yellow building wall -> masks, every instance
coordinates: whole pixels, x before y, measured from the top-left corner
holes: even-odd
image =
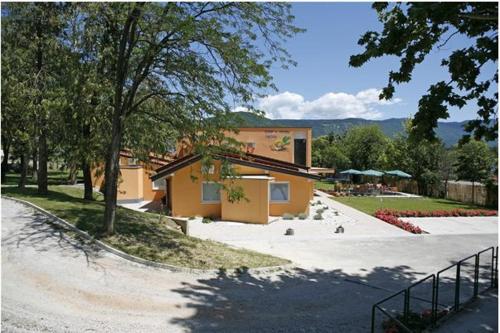
[[[309,179],[285,174],[271,172],[270,176],[275,178],[274,181],[279,182],[289,182],[289,201],[285,203],[269,203],[269,214],[272,216],[281,216],[285,213],[289,213],[293,214],[304,213],[309,214],[309,203],[312,198],[311,193],[311,188],[313,181]]]
[[[242,200],[238,202],[232,203],[228,201],[226,193],[222,192],[221,195],[221,219],[227,221],[235,221],[262,224],[268,224],[269,214],[268,186],[269,180],[267,179],[238,179],[234,181],[233,185],[243,187],[245,196],[247,200]]]
[[[153,166],[145,166],[143,169],[143,197],[145,201],[159,201],[165,194],[165,188],[156,190],[153,189],[153,181],[149,177],[154,174],[154,169],[161,167],[153,164]]]
[[[273,172],[268,172],[269,177],[274,177],[274,181],[285,181],[289,182],[290,193],[289,202],[283,203],[269,203],[269,180],[239,179],[233,180],[243,187],[245,195],[251,202],[242,201],[238,203],[230,204],[224,191],[221,194],[221,203],[203,204],[201,198],[201,183],[203,179],[201,172],[201,162],[197,162],[188,167],[175,171],[171,181],[172,191],[172,215],[177,216],[201,216],[220,217],[224,220],[238,221],[256,223],[267,223],[268,216],[281,216],[285,213],[309,213],[309,203],[312,198],[313,180],[301,177]],[[238,165],[234,165],[240,174],[265,174],[266,170]],[[208,176],[210,181],[219,180],[220,161],[215,161],[214,174]],[[196,177],[196,180],[192,181],[192,176]]]
[[[128,165],[128,158],[120,155],[120,175],[119,180],[117,200],[132,200],[159,201],[165,194],[164,189],[160,190],[153,190],[153,182],[149,177],[153,174],[155,169],[160,167],[162,165],[156,164],[152,164],[144,165],[144,163],[138,162],[141,164],[135,165]],[[93,187],[101,189],[104,179],[104,165],[96,165],[91,172]]]
[[[294,139],[296,135],[303,134],[307,140],[306,151],[306,166],[311,168],[312,140],[312,128],[293,128],[277,127],[275,128],[241,128],[238,133],[228,132],[227,135],[232,137],[245,144],[250,143],[255,143],[255,150],[253,150],[253,154],[259,155],[280,160],[287,162],[294,163]],[[286,136],[290,137],[290,142],[288,145],[280,147],[279,142]]]
[[[118,187],[117,201],[132,200],[143,200],[143,168],[140,166],[120,166],[120,177]]]
[[[171,182],[171,190],[172,196],[171,200],[172,208],[172,214],[175,216],[181,216],[188,217],[192,216],[217,217],[221,216],[221,203],[202,203],[202,181],[219,180],[220,164],[219,160],[214,162],[214,174],[203,176],[201,172],[201,161],[198,162],[174,172]]]

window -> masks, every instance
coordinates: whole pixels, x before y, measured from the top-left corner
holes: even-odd
[[[161,179],[160,179],[153,181],[152,185],[152,189],[155,190],[165,190],[166,186],[165,180],[167,179],[163,178]]]
[[[214,182],[203,182],[202,185],[202,203],[219,203],[220,201],[220,185]]]
[[[288,202],[289,200],[289,183],[287,182],[271,182],[270,185],[270,201],[273,202]]]

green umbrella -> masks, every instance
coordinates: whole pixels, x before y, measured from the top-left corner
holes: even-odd
[[[361,172],[357,170],[353,169],[350,169],[340,172],[340,174],[358,175],[362,173]]]
[[[379,171],[373,170],[369,169],[371,170],[366,170],[361,172],[362,175],[369,176],[380,177],[384,175],[384,173]]]
[[[389,171],[384,172],[389,175],[395,176],[403,178],[409,178],[413,177],[409,174],[399,170],[393,170]]]

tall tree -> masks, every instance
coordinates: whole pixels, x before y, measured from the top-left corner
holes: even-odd
[[[497,137],[497,113],[498,95],[497,90],[498,72],[497,68],[498,56],[498,2],[411,2],[390,4],[386,2],[377,2],[372,5],[383,25],[382,32],[368,31],[357,42],[366,49],[362,53],[351,56],[349,64],[358,68],[372,59],[384,56],[395,56],[401,59],[399,70],[390,71],[388,83],[380,95],[380,99],[391,99],[395,91],[395,85],[408,82],[412,79],[412,74],[416,66],[424,61],[430,53],[443,48],[454,37],[461,35],[470,40],[470,46],[454,50],[442,63],[450,72],[450,80],[437,82],[431,85],[426,95],[422,96],[419,102],[418,111],[414,116],[412,137],[434,140],[438,120],[449,118],[448,106],[463,108],[466,104],[476,103],[478,118],[468,123],[466,130],[473,133],[476,139],[483,138],[494,141]]]
[[[474,203],[475,197],[475,187],[474,189],[475,182],[482,182],[487,180],[490,176],[494,167],[493,163],[494,158],[485,142],[481,141],[471,140],[471,141],[461,146],[458,152],[456,167],[456,170],[458,179],[470,181],[472,182],[472,200]]]
[[[16,32],[14,36],[1,44],[16,50],[15,51],[22,56],[16,60],[26,81],[23,81],[25,94],[25,110],[30,113],[30,124],[32,123],[33,131],[30,136],[35,138],[35,146],[31,151],[38,152],[38,193],[47,194],[47,169],[49,149],[48,144],[50,132],[50,109],[54,99],[58,95],[53,91],[60,81],[56,78],[57,66],[61,65],[57,56],[60,43],[58,39],[62,27],[61,14],[66,5],[59,3],[7,3],[2,6],[2,30]],[[29,151],[23,155],[23,160],[26,165],[29,160]],[[20,112],[20,109],[6,109],[5,112]]]
[[[100,3],[83,5],[86,12],[80,17],[85,29],[93,33],[97,42],[95,55],[100,62],[106,61],[104,74],[111,79],[114,93],[108,115],[110,123],[105,166],[105,228],[107,233],[113,233],[114,227],[119,167],[119,152],[122,147],[127,121],[133,114],[144,111],[143,105],[152,98],[165,106],[160,112],[153,111],[152,118],[174,125],[180,123],[181,127],[190,129],[194,139],[208,139],[207,126],[213,128],[214,122],[206,122],[207,117],[211,117],[223,120],[230,110],[230,102],[245,104],[250,102],[256,89],[261,89],[271,86],[271,77],[268,72],[272,62],[281,61],[285,66],[290,63],[289,56],[281,43],[301,30],[292,25],[293,18],[290,14],[290,5],[281,3],[169,3]],[[226,122],[218,121],[218,127],[224,126]],[[257,43],[256,38],[263,38],[263,43]],[[257,46],[264,45],[266,52]]]
[[[371,125],[369,126],[359,126],[353,127],[347,131],[343,140],[344,148],[346,155],[351,162],[351,167],[357,169],[369,169],[384,168],[386,159],[385,153],[388,145],[388,139],[378,125]]]

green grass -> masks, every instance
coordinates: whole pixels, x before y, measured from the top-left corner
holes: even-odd
[[[41,196],[36,193],[36,188],[26,188],[22,190],[15,187],[2,187],[2,195],[10,196],[31,202],[62,218],[106,243],[127,253],[146,259],[177,266],[202,269],[211,269],[218,268],[231,269],[241,267],[263,267],[287,264],[287,260],[247,250],[231,248],[219,242],[201,240],[193,237],[189,237],[177,231],[170,228],[175,223],[164,217],[159,222],[159,215],[150,213],[143,213],[120,207],[117,208],[117,215],[114,236],[103,236],[102,221],[104,206],[101,195],[94,201],[87,201],[82,199],[83,193],[82,189],[65,186],[50,186],[48,196]]]
[[[322,190],[326,190],[326,191],[330,190],[334,190],[334,185],[336,184],[332,183],[323,181],[315,181],[314,186],[315,189]]]
[[[69,173],[68,171],[55,171],[51,170],[53,171],[48,171],[48,185],[64,185],[68,183],[68,179]],[[19,173],[14,173],[10,172],[6,174],[5,180],[1,185],[17,185],[19,181],[20,175]],[[36,185],[38,182],[34,181],[31,175],[28,175],[26,179],[26,185]],[[82,171],[79,171],[77,175],[77,181],[83,181],[83,176]]]
[[[408,198],[391,198],[383,197],[385,198],[369,197],[330,197],[334,200],[347,205],[371,215],[374,215],[375,211],[378,209],[386,208],[400,210],[418,210],[423,211],[448,210],[460,208],[463,209],[480,209],[481,207],[453,201],[442,199],[424,197]]]

